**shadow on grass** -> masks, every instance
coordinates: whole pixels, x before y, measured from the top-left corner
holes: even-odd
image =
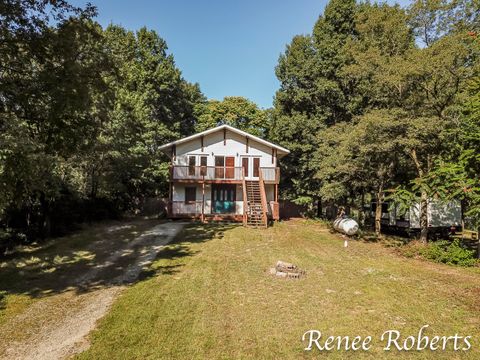
[[[155,260],[156,265],[142,272],[138,278],[142,280],[159,274],[168,275],[173,275],[179,272],[184,265],[183,259],[189,257],[196,255],[200,251],[192,251],[191,245],[205,242],[214,239],[219,239],[223,238],[226,231],[238,226],[238,224],[219,223],[207,224],[193,223],[185,228],[173,241],[169,243],[167,247],[159,252]]]
[[[359,240],[369,243],[381,243],[388,247],[396,247],[408,244],[413,240],[411,237],[408,237],[408,234],[404,233],[396,232],[389,232],[387,231],[383,232],[379,235],[371,230],[369,231],[362,231],[359,235]]]
[[[152,250],[159,235],[149,230],[163,222],[158,220],[134,220],[127,222],[116,222],[93,227],[70,236],[59,238],[42,246],[26,248],[14,255],[0,259],[0,311],[5,308],[5,296],[10,294],[25,295],[33,298],[47,296],[72,290],[82,293],[126,283],[131,284],[159,273],[174,274],[179,265],[170,265],[151,270],[141,271],[142,266],[147,267],[142,256]],[[237,225],[220,224],[210,225],[192,223],[187,225],[165,249],[161,250],[155,259],[178,259],[196,255],[191,250],[189,244],[203,242],[223,236],[223,232]],[[128,277],[128,273],[139,260],[138,271],[133,270]],[[166,222],[165,227],[173,223]]]
[[[0,313],[6,308],[5,299],[5,295],[7,294],[6,291],[0,291]]]

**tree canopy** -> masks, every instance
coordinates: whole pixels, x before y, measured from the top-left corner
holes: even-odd
[[[8,0],[0,6],[0,61],[2,65],[0,77],[0,219],[3,230],[16,232],[30,240],[62,233],[66,224],[87,219],[100,219],[136,207],[143,197],[166,193],[167,159],[157,150],[159,145],[193,132],[195,125],[194,107],[205,100],[197,84],[191,84],[184,80],[164,40],[156,32],[143,28],[134,33],[114,24],[104,29],[93,20],[97,10],[90,5],[83,9],[71,6],[65,1],[24,1]]]
[[[199,103],[196,108],[195,111],[197,121],[195,127],[196,131],[202,131],[222,124],[226,124],[248,132],[254,135],[261,136],[265,136],[269,128],[269,118],[267,112],[261,109],[253,102],[243,97],[225,97],[223,101],[215,100],[210,100],[204,103]]]
[[[470,171],[474,141],[464,142],[467,126],[470,135],[477,132],[474,118],[474,79],[478,78],[478,16],[479,4],[475,1],[415,1],[407,8],[383,3],[358,3],[348,0],[331,0],[312,30],[312,35],[295,36],[281,56],[276,71],[281,86],[276,95],[271,132],[278,142],[288,143],[294,155],[286,159],[287,178],[293,179],[289,184],[291,198],[318,202],[322,200],[344,205],[357,203],[356,207],[363,208],[363,196],[371,193],[379,206],[383,202],[386,191],[416,197],[421,201],[422,240],[427,238],[426,205],[433,193],[426,184],[439,172],[464,177],[463,183],[475,183],[479,178]],[[376,230],[380,231],[380,219],[381,213],[377,213]]]

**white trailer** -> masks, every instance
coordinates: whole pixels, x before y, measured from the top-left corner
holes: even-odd
[[[460,229],[462,224],[462,211],[460,201],[456,200],[448,202],[444,202],[437,200],[428,200],[427,217],[429,232],[432,233],[446,234]],[[409,233],[420,232],[420,203],[415,203],[407,209],[402,211],[401,205],[389,202],[384,202],[382,208],[381,224],[383,229],[402,231]],[[373,201],[371,209],[371,214],[374,219],[375,213],[376,205]]]

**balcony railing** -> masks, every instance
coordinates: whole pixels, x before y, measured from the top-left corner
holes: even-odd
[[[174,166],[172,173],[172,179],[175,180],[235,180],[242,181],[242,167],[221,167],[199,166]]]
[[[184,166],[180,165],[171,167],[171,180],[192,180],[215,181],[243,181],[243,167],[226,167],[204,166]],[[261,171],[263,179],[266,183],[279,183],[279,175],[280,173],[279,168],[271,167],[272,168],[262,167],[258,169]]]
[[[273,183],[277,184],[279,183],[280,173],[280,169],[277,167],[261,167],[260,170],[263,180],[266,183]]]
[[[172,201],[171,204],[171,211],[173,215],[182,214],[201,214],[202,212],[202,201],[196,201],[188,202],[188,203],[184,201]]]

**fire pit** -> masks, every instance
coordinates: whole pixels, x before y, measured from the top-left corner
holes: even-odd
[[[280,277],[287,278],[291,278],[298,279],[303,276],[307,274],[306,273],[305,271],[300,269],[295,265],[291,263],[284,262],[279,260],[274,268],[270,268],[270,274]]]

